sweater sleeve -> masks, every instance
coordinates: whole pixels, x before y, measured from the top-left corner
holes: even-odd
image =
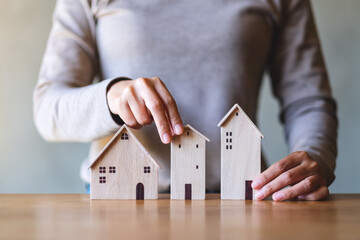
[[[336,103],[332,95],[325,64],[323,58],[316,28],[309,0],[296,0],[292,1],[282,0],[282,6],[281,17],[270,67],[270,73],[274,95],[278,98],[281,106],[281,119],[285,126],[285,132],[289,150],[290,152],[299,151],[306,151],[318,162],[327,180],[329,186],[335,178],[334,172],[337,153],[337,131],[338,125],[336,109]]]
[[[49,141],[78,141],[85,142],[92,141],[110,134],[118,129],[119,125],[109,111],[106,98],[106,92],[113,79],[105,80],[99,83],[93,84],[93,80],[98,71],[98,62],[95,39],[95,23],[87,0],[58,0],[55,9],[53,19],[53,24],[48,41],[39,76],[38,82],[34,90],[33,98],[34,106],[34,119],[37,129],[44,138]]]

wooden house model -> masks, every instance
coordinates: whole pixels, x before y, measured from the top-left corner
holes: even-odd
[[[206,141],[210,140],[189,125],[185,125],[183,134],[174,138],[171,143],[171,199],[183,199],[187,200],[196,199],[205,199],[205,189],[206,147]]]
[[[136,199],[140,200],[145,199],[158,199],[158,172],[161,167],[159,163],[155,160],[151,156],[142,145],[127,126],[124,124],[88,167],[91,168],[91,186],[90,195],[91,199]]]
[[[233,199],[250,200],[255,199],[251,185],[252,181],[261,171],[261,140],[264,136],[237,103],[235,104],[219,123],[217,127],[221,127],[221,199]]]

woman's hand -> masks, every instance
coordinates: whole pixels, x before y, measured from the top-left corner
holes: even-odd
[[[118,114],[125,124],[133,128],[140,128],[144,125],[150,125],[154,119],[162,142],[166,144],[171,142],[173,134],[180,135],[183,133],[183,126],[181,118],[178,111],[176,103],[163,82],[157,77],[153,77],[151,78],[139,78],[135,80],[128,80],[120,81],[111,86],[107,94],[107,99],[110,111],[114,114]]]
[[[306,152],[301,151],[299,152],[295,152],[275,163],[266,170],[255,179],[252,184],[253,189],[259,190],[255,196],[255,199],[261,200],[271,195],[274,201],[282,201],[298,197],[299,200],[320,200],[325,198],[330,194],[326,184],[326,180],[321,173],[321,170],[318,163]],[[290,187],[283,189],[288,186]]]

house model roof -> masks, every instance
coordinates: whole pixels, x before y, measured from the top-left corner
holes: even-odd
[[[221,127],[224,123],[229,117],[233,112],[236,109],[240,110],[239,111],[245,118],[249,123],[259,134],[261,138],[264,138],[264,136],[256,126],[253,122],[242,109],[238,104],[235,104],[221,120],[218,124],[218,125],[216,126]]]
[[[123,130],[125,128],[132,138],[141,149],[146,155],[149,159],[155,163],[155,165],[161,169],[162,169],[162,166],[156,161],[139,141],[129,128],[124,124],[117,132],[112,138],[106,145],[102,150],[91,162],[88,167],[89,168],[91,168],[94,164],[105,152],[115,140]]]
[[[210,142],[210,140],[205,136],[198,131],[190,125],[188,123],[184,128],[184,129],[189,128],[190,129],[202,137],[207,141]]]
[[[184,127],[184,131],[187,127],[188,128],[190,129],[199,135],[207,141],[210,142],[210,140],[205,136],[198,131],[190,125],[188,124]]]

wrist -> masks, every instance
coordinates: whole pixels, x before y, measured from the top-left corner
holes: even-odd
[[[116,112],[111,105],[112,100],[111,102],[112,96],[111,98],[112,92],[113,91],[110,91],[114,85],[121,81],[127,80],[131,80],[130,78],[124,77],[118,77],[120,78],[116,78],[109,82],[109,83],[106,89],[106,96],[107,106],[112,118],[117,124],[122,125],[124,124],[123,120],[120,117]]]

